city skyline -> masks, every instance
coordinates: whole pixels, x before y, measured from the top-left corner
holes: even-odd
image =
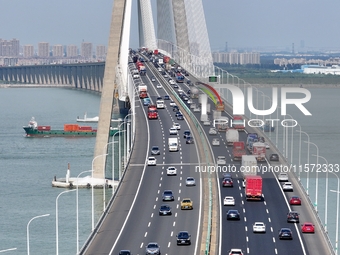
[[[294,47],[296,51],[312,49],[340,49],[339,41],[340,37],[337,32],[336,20],[338,10],[340,6],[340,2],[333,0],[328,1],[326,5],[323,1],[312,0],[307,2],[288,0],[283,2],[268,0],[251,2],[217,0],[203,1],[203,4],[210,42],[211,51],[224,50],[227,44],[229,49],[239,48],[264,49],[272,49],[277,48],[290,50]],[[91,42],[95,45],[107,45],[113,1],[97,2],[86,0],[76,0],[72,1],[60,0],[57,5],[51,2],[40,0],[32,2],[23,2],[19,0],[4,0],[1,5],[4,11],[0,18],[3,24],[10,24],[0,27],[0,38],[9,40],[13,38],[20,38],[21,45],[30,44],[36,45],[40,42],[47,41],[52,45],[63,45],[78,44],[82,41]],[[133,0],[130,47],[138,48],[137,4]],[[156,1],[152,1],[153,8],[155,9]],[[154,9],[154,20],[156,18]]]

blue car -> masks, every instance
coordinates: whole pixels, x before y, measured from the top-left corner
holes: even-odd
[[[143,105],[145,106],[147,106],[152,103],[151,102],[150,98],[144,98],[143,101]]]

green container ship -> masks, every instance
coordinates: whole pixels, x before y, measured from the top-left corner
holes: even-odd
[[[55,130],[51,129],[51,126],[38,126],[37,122],[35,120],[33,116],[28,125],[23,127],[26,133],[26,137],[95,137],[97,133],[97,130],[92,128],[91,126],[80,126],[77,124],[65,124],[64,126],[64,130]],[[110,128],[109,136],[113,136],[117,131],[118,133],[118,128]]]

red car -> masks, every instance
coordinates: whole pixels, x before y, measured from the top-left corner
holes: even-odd
[[[294,196],[290,198],[289,203],[291,205],[301,205],[301,201],[300,197],[296,196]]]
[[[303,234],[304,233],[315,233],[315,228],[313,224],[309,222],[305,222],[302,226],[301,229]]]

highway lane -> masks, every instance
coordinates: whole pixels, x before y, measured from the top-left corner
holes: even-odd
[[[197,241],[197,229],[199,226],[200,191],[199,174],[194,172],[194,168],[186,164],[193,162],[198,162],[197,155],[194,145],[183,143],[183,139],[179,139],[181,142],[179,152],[168,152],[168,146],[167,141],[170,136],[168,130],[174,121],[174,113],[169,111],[170,107],[168,101],[165,109],[159,109],[159,120],[149,120],[150,146],[157,145],[162,148],[162,154],[157,157],[157,166],[146,166],[144,179],[133,210],[123,232],[114,249],[112,254],[117,254],[120,249],[130,249],[133,254],[144,254],[147,243],[155,241],[160,245],[162,254],[196,254],[195,250]],[[175,198],[174,202],[165,202],[172,207],[172,216],[159,216],[158,211],[161,204],[166,203],[161,201],[162,192],[166,189],[170,189],[174,192]],[[182,230],[188,230],[192,235],[192,246],[177,247],[176,242],[176,234]],[[181,211],[179,206],[180,200],[185,197],[190,197],[194,202],[194,209],[189,211]],[[197,186],[193,187],[185,187],[185,178],[190,175],[196,179]],[[166,176],[166,168],[173,164],[178,170],[177,176]],[[149,86],[149,95],[154,103],[159,94]],[[181,121],[182,129],[189,129],[185,121]],[[191,146],[189,151],[187,146]],[[148,77],[142,77],[145,84],[144,78]]]
[[[238,209],[244,222],[231,222],[225,220],[225,215],[227,210],[222,210],[222,238],[223,242],[222,247],[222,253],[228,252],[232,248],[240,248],[251,254],[256,254],[259,252],[263,252],[267,254],[273,253],[274,254],[290,252],[294,253],[303,254],[296,227],[291,224],[287,226],[292,229],[294,238],[289,245],[278,239],[278,230],[287,225],[281,222],[286,222],[286,214],[289,210],[286,205],[284,198],[280,193],[280,188],[277,184],[273,174],[268,174],[264,179],[264,195],[267,188],[269,187],[268,192],[271,194],[278,194],[274,204],[267,204],[266,200],[259,202],[255,202],[245,201],[243,197],[244,192],[242,187],[241,178],[235,184],[234,188],[221,188],[221,201],[225,195],[231,195],[235,197],[236,201],[240,200],[240,203],[236,203],[235,209]],[[264,234],[257,234],[252,233],[252,224],[256,221],[263,221],[267,227],[267,232]],[[231,151],[225,146],[226,150],[225,154],[221,148],[212,147],[215,157],[222,155],[231,155]],[[280,219],[279,223],[272,224],[272,217],[274,217],[274,221],[279,222],[275,219],[278,214],[276,212],[277,207],[276,203],[277,203],[286,208],[278,210]],[[185,84],[180,84],[181,88],[186,92],[189,88]],[[225,141],[225,133],[219,134],[221,142]],[[246,135],[245,133],[240,133],[240,139],[245,141]],[[267,243],[266,245],[258,246],[259,241]],[[229,156],[228,158],[230,164],[241,164],[231,161]],[[201,113],[196,113],[196,117],[199,119]],[[207,134],[210,127],[204,127]],[[268,183],[267,179],[272,179],[272,181]],[[272,209],[274,209],[274,213],[271,214]],[[222,179],[220,174],[220,184]],[[232,227],[233,231],[230,231],[230,227]]]

